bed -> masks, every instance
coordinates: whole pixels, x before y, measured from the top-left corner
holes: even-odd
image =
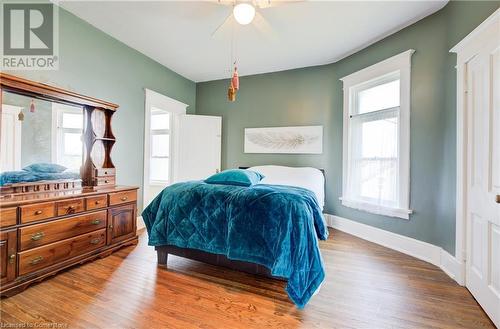
[[[313,168],[295,168],[276,166],[260,166],[248,168],[250,172],[262,173],[265,177],[255,185],[247,186],[213,184],[202,181],[193,181],[174,184],[164,189],[143,212],[142,216],[145,222],[149,237],[149,245],[154,246],[158,253],[158,264],[166,266],[169,254],[185,257],[208,263],[288,281],[286,290],[290,299],[300,308],[304,307],[320,286],[325,274],[319,247],[318,240],[328,238],[328,232],[322,213],[324,198],[324,178],[322,172]]]
[[[9,171],[0,173],[0,186],[5,186],[11,184],[23,183],[28,182],[37,182],[59,180],[69,179],[73,180],[76,179],[80,179],[80,173],[69,169],[62,172],[52,173],[54,172],[37,172],[24,170],[14,171]]]

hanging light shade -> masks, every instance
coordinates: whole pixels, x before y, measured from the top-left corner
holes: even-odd
[[[246,25],[250,23],[251,23],[255,16],[255,9],[251,4],[245,3],[241,3],[234,6],[233,10],[233,14],[237,22],[242,25]]]
[[[237,67],[234,67],[233,75],[231,80],[231,84],[235,90],[239,90],[239,78],[237,70]]]
[[[35,107],[34,100],[31,100],[30,107],[30,112],[33,113],[35,112]]]
[[[236,99],[236,91],[233,86],[232,84],[231,84],[228,89],[228,95],[227,93],[228,99],[229,101],[234,102]]]

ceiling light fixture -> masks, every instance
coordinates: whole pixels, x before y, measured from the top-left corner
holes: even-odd
[[[233,9],[233,13],[234,17],[239,24],[244,25],[251,23],[255,16],[255,9],[251,4],[245,3],[241,3],[236,5]]]

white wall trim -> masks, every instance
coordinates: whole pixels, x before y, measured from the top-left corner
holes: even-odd
[[[475,41],[476,37],[482,33],[483,31],[496,23],[496,21],[500,15],[500,9],[498,9],[492,14],[477,27],[464,38],[457,44],[452,48],[451,47],[450,52],[457,53],[463,50],[464,47],[468,46],[471,41]]]
[[[464,279],[461,269],[462,266],[456,258],[440,247],[418,240],[391,232],[380,229],[338,216],[328,214],[324,214],[326,222],[328,226],[366,240],[403,253],[430,263],[440,268],[449,276],[459,284],[464,286]]]

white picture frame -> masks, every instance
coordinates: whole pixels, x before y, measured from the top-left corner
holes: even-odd
[[[290,126],[288,127],[247,128],[244,129],[244,153],[263,153],[286,154],[323,154],[323,126]]]

